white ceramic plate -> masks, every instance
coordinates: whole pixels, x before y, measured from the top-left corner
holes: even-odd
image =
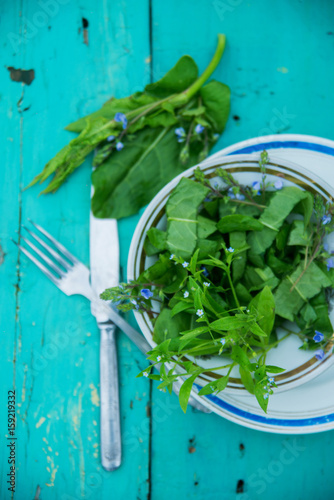
[[[218,396],[210,396],[202,397],[201,400],[206,406],[225,418],[246,426],[269,432],[294,433],[317,432],[334,427],[334,394],[330,403],[325,397],[334,371],[333,367],[316,379],[290,391],[275,394],[270,399],[268,414],[264,414],[253,397],[234,393],[222,393]],[[219,152],[208,159],[204,164],[206,168],[212,161],[216,162],[226,155],[244,153],[258,155],[263,149],[267,149],[271,157],[292,160],[320,176],[328,182],[334,177],[332,170],[334,166],[334,142],[326,140],[307,136],[287,135],[269,136],[242,142]],[[129,279],[133,279],[134,275],[133,258],[133,244],[129,256]],[[304,376],[304,382],[315,374],[309,373]],[[138,322],[144,321],[142,317],[138,317]],[[134,238],[135,242],[136,234],[140,228],[137,228]],[[321,369],[317,368],[317,374]]]

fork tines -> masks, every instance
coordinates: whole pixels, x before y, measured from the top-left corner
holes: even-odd
[[[28,233],[33,238],[52,256],[56,263],[47,255],[43,252],[32,242],[23,236],[20,238],[42,259],[43,263],[39,260],[22,245],[13,241],[21,250],[50,280],[56,284],[73,266],[79,262],[67,249],[43,228],[29,219],[27,220],[36,228],[37,232],[44,236],[57,250],[57,251],[48,244],[37,234],[35,232],[24,226],[23,227]]]

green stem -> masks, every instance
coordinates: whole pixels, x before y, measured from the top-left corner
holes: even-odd
[[[226,41],[226,37],[222,34],[218,34],[218,42],[216,50],[214,55],[211,61],[205,70],[199,78],[186,90],[180,94],[170,101],[173,106],[177,107],[184,104],[194,95],[195,95],[212,74],[216,68],[223,54],[225,47]]]
[[[233,296],[237,306],[237,308],[240,308],[240,304],[237,297],[233,284],[231,277],[230,271],[231,263],[230,263],[227,268],[227,274],[229,282],[232,292]]]

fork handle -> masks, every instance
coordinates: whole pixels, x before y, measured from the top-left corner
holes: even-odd
[[[112,471],[118,468],[121,463],[121,439],[118,376],[117,356],[115,336],[115,325],[111,324],[101,325],[99,325],[101,335],[100,340],[100,398],[101,402],[100,411],[101,453],[101,460],[103,468],[108,471]]]

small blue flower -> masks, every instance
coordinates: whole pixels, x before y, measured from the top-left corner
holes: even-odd
[[[236,197],[236,196],[233,191],[233,188],[229,188],[227,193],[230,199],[235,199]]]
[[[269,379],[268,377],[268,382],[271,384],[275,383],[274,382],[274,377],[270,377]]]
[[[214,135],[213,133],[213,138],[215,141],[219,139],[219,134],[215,133]]]
[[[123,149],[124,145],[122,142],[118,142],[116,145],[116,149],[117,151],[121,151]]]
[[[327,271],[329,271],[329,269],[334,268],[334,263],[333,258],[328,258],[326,262],[327,266]]]
[[[325,355],[324,350],[320,349],[316,351],[315,352],[315,356],[318,361],[321,361],[324,357]]]
[[[315,329],[315,334],[313,338],[313,339],[316,343],[321,342],[324,338],[324,334],[316,330]]]
[[[204,315],[204,311],[202,309],[198,309],[196,312],[196,315],[200,317],[202,317]]]
[[[274,186],[277,190],[279,190],[283,188],[283,184],[282,180],[278,179],[280,180],[275,181]]]
[[[255,192],[256,190],[256,194],[259,195],[260,195],[260,193],[261,183],[259,181],[255,181],[252,183],[252,187]]]
[[[186,135],[186,133],[183,127],[178,127],[180,128],[175,129],[175,133],[177,137],[178,142],[184,142]]]
[[[245,200],[245,196],[243,194],[237,193],[236,195],[236,199],[241,201]]]
[[[162,358],[160,357],[162,356],[157,356],[157,361],[160,362]]]
[[[170,260],[172,260],[174,258],[174,254],[171,254],[170,256]]]
[[[122,124],[124,130],[127,126],[127,119],[124,113],[119,112],[115,114],[114,120],[117,122],[123,123]]]
[[[331,222],[331,216],[329,215],[324,215],[322,218],[322,224],[325,225]]]
[[[202,284],[206,287],[210,287],[210,283],[209,282],[205,282]]]
[[[267,393],[266,394],[265,393],[263,397],[265,398],[263,399],[268,399],[269,398],[269,394]]]
[[[202,264],[201,269],[203,272],[203,276],[207,277],[205,278],[209,277],[210,274],[209,273],[205,266],[203,266]]]
[[[142,289],[140,292],[143,298],[148,299],[153,296],[153,293],[148,289]]]
[[[143,376],[146,377],[148,377],[148,373],[147,372],[143,372]]]
[[[221,340],[220,338],[220,343],[224,346],[226,342],[226,340],[227,339],[223,338]]]
[[[329,252],[329,247],[328,243],[324,243],[323,246],[325,251],[328,252]]]
[[[137,301],[135,299],[131,299],[130,301],[133,305],[137,305]]]
[[[189,292],[187,291],[185,291],[183,295],[184,298],[188,298],[189,296]]]
[[[199,124],[197,124],[195,128],[195,132],[198,134],[200,134],[204,131],[205,127],[203,125]]]
[[[227,251],[231,253],[235,252],[234,251],[234,248],[230,247],[226,249],[228,250]]]
[[[107,141],[110,142],[112,142],[115,138],[115,136],[111,135],[107,137]]]
[[[188,267],[189,263],[189,262],[184,261],[182,264],[182,265],[184,268]]]

